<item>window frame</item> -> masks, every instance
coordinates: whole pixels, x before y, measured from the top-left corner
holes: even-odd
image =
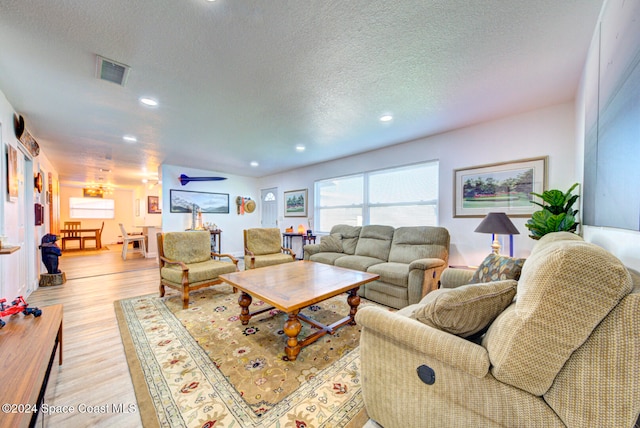
[[[73,197],[69,197],[69,219],[115,219],[115,199],[107,198],[95,198]],[[92,201],[95,205],[99,202],[107,202],[107,205],[111,205],[111,207],[87,207],[86,205],[78,206],[78,204],[87,203]],[[77,213],[74,211],[79,211],[83,214],[90,212],[103,213],[103,215],[88,216]]]
[[[401,165],[388,168],[384,168],[317,180],[314,183],[314,217],[318,219],[316,232],[321,234],[330,232],[330,230],[323,230],[323,225],[320,224],[321,215],[322,210],[333,209],[347,209],[360,208],[360,222],[356,221],[357,225],[370,225],[371,209],[382,207],[423,206],[434,206],[435,227],[439,224],[439,160],[432,160],[417,163]],[[425,167],[435,166],[436,170],[435,175],[435,191],[436,195],[435,199],[413,201],[409,200],[398,202],[370,202],[370,182],[371,176],[387,172],[391,172],[404,169],[415,169]],[[321,193],[320,186],[324,183],[344,179],[352,178],[353,177],[362,177],[362,204],[321,206]]]

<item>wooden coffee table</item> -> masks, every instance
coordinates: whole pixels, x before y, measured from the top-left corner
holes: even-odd
[[[378,279],[379,275],[308,261],[298,261],[282,264],[220,275],[219,278],[242,291],[238,301],[241,308],[240,319],[243,325],[247,325],[252,316],[277,308],[289,315],[284,324],[284,332],[288,337],[285,348],[286,355],[290,361],[295,361],[302,347],[309,345],[328,333],[333,334],[338,328],[348,324],[355,325],[354,318],[361,298],[357,295],[358,286]],[[335,296],[344,292],[348,293],[347,301],[350,307],[350,312],[348,316],[328,326],[299,313],[301,309]],[[300,319],[320,329],[302,340],[297,337],[301,330]],[[249,308],[253,296],[273,306],[250,313]]]

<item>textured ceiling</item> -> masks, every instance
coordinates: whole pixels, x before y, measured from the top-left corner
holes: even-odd
[[[603,0],[461,0],[339,1],[147,0],[1,0],[0,5],[0,88],[58,171],[62,183],[71,184],[100,181],[118,186],[135,186],[162,163],[251,176],[263,176],[314,163],[334,159],[573,99]],[[95,79],[96,54],[131,66],[131,71],[125,87]],[[139,105],[139,96],[156,97],[161,105],[153,110]],[[382,123],[377,119],[386,112],[395,115],[391,123]],[[136,135],[138,143],[123,142],[124,134]],[[305,144],[306,152],[296,153],[295,145]],[[259,167],[249,167],[251,161],[259,161]]]

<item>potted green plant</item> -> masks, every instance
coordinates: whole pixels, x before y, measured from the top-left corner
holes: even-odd
[[[579,185],[576,182],[566,193],[559,190],[555,189],[545,191],[541,194],[531,192],[531,194],[542,199],[542,203],[531,201],[530,202],[543,208],[533,213],[531,219],[529,219],[525,225],[530,231],[530,237],[537,240],[548,233],[560,231],[564,231],[575,232],[579,223],[576,220],[577,209],[572,208],[580,195],[572,195],[572,191]]]

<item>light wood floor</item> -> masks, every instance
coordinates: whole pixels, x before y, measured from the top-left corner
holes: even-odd
[[[59,303],[64,305],[63,326],[63,366],[53,366],[58,370],[54,385],[49,385],[54,397],[46,403],[50,406],[74,406],[75,412],[50,415],[43,421],[45,427],[142,427],[138,413],[111,413],[112,405],[124,404],[125,409],[129,404],[137,404],[114,311],[113,301],[158,292],[159,274],[156,259],[143,259],[139,253],[130,251],[125,262],[121,257],[121,246],[110,245],[110,250],[77,252],[65,252],[60,259],[60,269],[67,275],[67,282],[59,286],[39,288],[27,298],[28,305],[40,307]],[[79,413],[78,405],[95,406],[108,405],[109,413]]]
[[[148,294],[158,293],[159,275],[156,259],[143,259],[139,253],[129,251],[126,262],[121,257],[121,246],[110,245],[109,250],[97,251],[66,251],[60,259],[60,269],[67,275],[67,282],[59,286],[39,288],[27,298],[28,305],[40,307],[59,303],[64,305],[63,326],[63,366],[53,365],[57,371],[55,383],[49,386],[53,398],[46,402],[49,406],[73,406],[75,411],[47,415],[40,426],[48,428],[70,428],[101,427],[137,428],[143,426],[138,413],[101,413],[95,412],[79,413],[79,405],[92,406],[136,405],[136,400],[115,315],[113,303],[118,300]],[[369,421],[365,428],[380,428],[373,421]],[[167,295],[177,292],[167,288]],[[243,270],[242,259],[239,267]]]

